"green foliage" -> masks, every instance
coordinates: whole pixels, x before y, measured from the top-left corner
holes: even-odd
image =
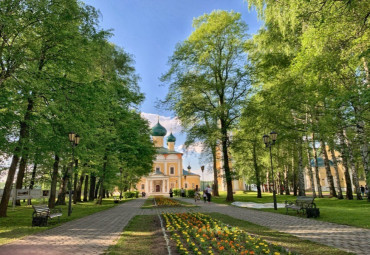
[[[0,2],[0,19],[5,26],[0,25],[0,63],[3,68],[0,72],[0,109],[0,153],[12,157],[16,151],[19,157],[26,158],[28,165],[37,164],[36,187],[44,183],[48,186],[53,176],[50,172],[54,163],[54,154],[60,158],[57,181],[61,181],[61,169],[69,167],[71,159],[71,149],[68,139],[68,133],[72,131],[80,135],[81,141],[75,150],[75,157],[78,161],[78,167],[74,170],[81,174],[94,174],[103,182],[103,187],[109,189],[116,185],[129,188],[143,175],[149,173],[155,152],[151,142],[148,122],[141,118],[137,108],[144,98],[137,85],[138,77],[133,66],[134,62],[131,55],[108,41],[111,35],[110,31],[100,30],[97,23],[97,10],[76,0],[38,1],[31,0],[7,1]],[[5,203],[1,208],[2,214],[6,208]],[[117,181],[118,174],[122,177]]]
[[[195,194],[195,190],[189,189],[190,190],[186,190],[186,197],[193,198],[194,198]]]
[[[181,196],[181,190],[179,189],[172,189],[174,194],[174,196]]]

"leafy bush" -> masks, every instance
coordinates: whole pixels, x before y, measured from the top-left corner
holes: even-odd
[[[181,194],[180,193],[180,189],[173,189],[174,196],[180,196]]]
[[[139,196],[139,191],[135,191],[135,197],[138,198]]]
[[[195,190],[186,190],[186,196],[190,198],[194,198],[195,194]]]
[[[128,192],[124,192],[124,196],[126,199],[129,198],[134,198],[136,196],[135,192],[126,191]]]

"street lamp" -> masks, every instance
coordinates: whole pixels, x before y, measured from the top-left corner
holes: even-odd
[[[202,185],[203,183],[202,188],[202,192],[204,189],[204,166],[205,165],[201,166],[202,176]]]
[[[274,210],[277,210],[276,192],[275,187],[274,174],[273,170],[272,155],[271,149],[272,145],[275,145],[275,142],[277,138],[277,133],[273,131],[270,134],[270,136],[266,135],[263,136],[263,140],[267,148],[268,147],[270,149],[270,153],[271,169],[273,184],[273,194]],[[270,142],[270,138],[271,136],[271,140]]]
[[[68,216],[72,215],[71,214],[72,208],[72,181],[74,162],[74,148],[78,145],[80,141],[80,137],[79,135],[74,133],[75,132],[70,132],[68,136],[72,147],[72,157],[71,168],[69,172],[69,182],[68,186],[69,190],[69,199],[68,212]]]

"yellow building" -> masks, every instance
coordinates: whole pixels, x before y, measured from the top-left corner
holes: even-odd
[[[329,191],[329,187],[324,160],[321,156],[317,158],[318,164],[318,170],[321,188],[322,188],[322,191]],[[342,190],[344,191],[346,190],[346,186],[344,172],[344,167],[342,163],[342,160],[338,160],[341,156],[339,152],[335,151],[335,155],[338,161],[338,171],[340,183]],[[339,187],[338,186],[335,169],[334,170],[334,165],[330,151],[328,146],[326,146],[326,150],[328,155],[330,170],[333,177],[334,183],[335,188]],[[311,184],[309,176],[308,169],[306,169],[305,178],[305,186],[306,190],[311,191]],[[315,162],[312,158],[310,163],[312,171],[313,171],[314,183],[317,192],[317,182],[315,172]],[[352,184],[352,189],[354,192],[355,188],[353,181],[353,178],[351,168],[349,173]],[[365,180],[359,177],[359,185],[365,186],[366,184]]]
[[[172,133],[167,137],[167,148],[164,147],[164,138],[168,132],[159,122],[153,127],[151,132],[154,145],[156,148],[157,154],[153,164],[152,172],[147,176],[142,177],[140,181],[137,183],[136,188],[141,192],[146,192],[147,195],[165,195],[169,194],[169,189],[181,188],[190,189],[195,189],[197,186],[200,187],[200,176],[191,172],[190,165],[187,171],[183,169],[182,153],[175,151],[175,145],[176,139]]]

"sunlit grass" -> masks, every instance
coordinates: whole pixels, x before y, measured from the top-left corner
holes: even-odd
[[[77,203],[76,205],[72,205],[72,213],[70,217],[68,217],[68,205],[60,206],[56,207],[62,209],[63,215],[60,219],[60,223],[58,225],[58,219],[49,220],[48,226],[44,227],[32,227],[32,216],[33,210],[32,206],[28,206],[26,203],[22,202],[21,206],[17,206],[14,210],[11,206],[9,206],[6,218],[0,218],[0,245],[8,243],[25,236],[49,229],[58,226],[63,223],[89,215],[97,212],[111,208],[117,205],[113,201],[113,198],[103,199],[103,205],[96,205],[95,202],[89,202]],[[37,204],[42,201],[32,201],[33,204]],[[121,202],[125,202],[132,199],[124,200]],[[68,203],[68,199],[66,202]]]
[[[315,219],[318,220],[348,225],[370,229],[370,203],[365,200],[345,200],[347,199],[340,200],[336,198],[315,198],[315,204],[320,210],[320,217]],[[272,193],[263,193],[261,198],[257,198],[257,192],[248,192],[245,194],[239,190],[234,196],[234,200],[240,202],[271,203],[273,202]],[[213,197],[212,201],[216,203],[231,204],[225,201],[226,196],[226,192],[220,192],[220,197]],[[295,196],[277,195],[277,203],[283,203],[287,200],[293,201],[297,198]],[[258,209],[260,210],[285,214],[287,209],[281,208],[276,211],[273,209]],[[290,211],[288,215],[297,215],[295,211]]]

